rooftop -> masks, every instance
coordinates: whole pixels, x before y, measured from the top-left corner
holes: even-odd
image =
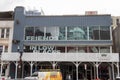
[[[0,20],[13,20],[13,14],[14,16],[13,11],[7,11],[5,12],[0,12]]]

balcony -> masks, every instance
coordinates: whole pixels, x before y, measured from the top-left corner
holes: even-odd
[[[117,53],[23,53],[22,57],[22,61],[57,61],[68,62],[66,61],[71,62],[77,61],[82,62],[119,62],[119,54]],[[4,61],[19,61],[20,54],[18,53],[2,53],[1,60]]]

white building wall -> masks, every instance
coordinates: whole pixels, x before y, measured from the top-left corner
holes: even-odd
[[[1,19],[0,24],[0,45],[4,46],[3,47],[3,53],[5,49],[5,46],[8,46],[8,53],[11,52],[12,38],[13,33],[13,29],[14,21],[10,20],[12,21],[3,20],[3,22]],[[4,37],[5,38],[1,38],[1,28],[5,28]],[[6,28],[7,28],[11,29],[9,31],[9,38],[6,38]]]

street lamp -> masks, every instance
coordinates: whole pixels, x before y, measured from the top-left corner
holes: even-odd
[[[22,75],[22,59],[23,51],[25,50],[20,50],[20,47],[18,46],[17,50],[19,53],[20,54],[19,59],[18,65],[19,71],[19,75],[18,73],[20,79]]]

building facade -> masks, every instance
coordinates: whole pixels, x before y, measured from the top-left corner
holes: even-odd
[[[14,29],[12,47],[12,51],[11,53],[7,53],[2,55],[2,62],[8,62],[10,63],[6,66],[9,66],[9,73],[12,79],[13,78],[18,78],[22,77],[23,78],[32,74],[33,72],[38,71],[41,69],[58,69],[62,72],[63,80],[66,80],[69,75],[72,80],[84,79],[86,78],[90,80],[99,78],[102,79],[109,79],[114,80],[115,76],[119,76],[119,64],[118,66],[119,59],[119,55],[116,53],[112,53],[112,47],[113,43],[112,40],[111,15],[66,15],[58,16],[36,15],[28,15],[24,8],[22,7],[17,7],[16,9],[15,7],[14,24]]]
[[[6,53],[10,53],[11,51],[12,43],[12,39],[13,27],[14,23],[13,18],[13,11],[9,11],[7,12],[0,12],[0,67],[2,66],[3,66],[3,70],[1,70],[1,67],[0,70],[0,72],[3,73],[2,75],[7,75],[8,72],[9,74],[8,69],[8,68],[5,69],[7,63],[4,63],[4,67],[2,64],[1,66],[1,54],[4,53],[2,54]],[[6,74],[5,73],[6,71]]]
[[[112,19],[112,25],[113,29],[114,29],[120,25],[120,16],[113,16],[111,17]]]

